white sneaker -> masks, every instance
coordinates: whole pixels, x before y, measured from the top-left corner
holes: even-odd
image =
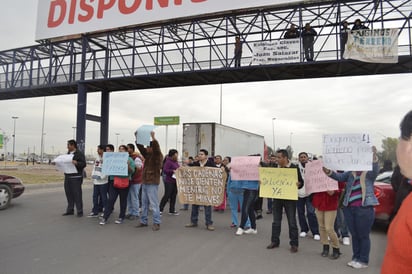
[[[343,239],[343,245],[349,246],[350,244],[350,238],[348,237],[343,237],[342,241]]]
[[[319,241],[320,239],[320,235],[316,234],[314,236],[314,240]]]
[[[302,232],[298,235],[303,238],[307,236],[307,233],[306,232]]]
[[[105,225],[107,222],[107,220],[105,219],[101,219],[99,223],[99,225]]]
[[[347,263],[347,265],[351,267],[352,267],[354,263],[355,263],[357,262],[353,260]]]
[[[243,235],[244,231],[243,229],[239,227],[236,232],[235,235],[239,235],[237,236]]]
[[[367,266],[369,265],[359,262],[354,262],[352,265],[352,267],[356,269],[361,269],[369,267]]]
[[[122,218],[117,218],[119,219],[115,220],[115,223],[118,224],[122,224],[124,221],[124,219]]]
[[[257,229],[254,229],[250,228],[246,230],[243,232],[246,234],[257,234]]]

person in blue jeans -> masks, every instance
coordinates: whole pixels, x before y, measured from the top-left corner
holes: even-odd
[[[137,147],[145,160],[143,165],[142,186],[142,212],[140,218],[140,223],[137,227],[148,227],[148,213],[150,207],[153,215],[153,221],[152,230],[157,232],[160,228],[161,220],[160,214],[158,193],[158,189],[160,182],[160,172],[163,160],[163,156],[158,142],[155,137],[155,132],[153,131],[150,133],[152,141],[148,147],[146,147],[138,142],[140,141],[136,139],[136,143]]]
[[[259,182],[260,181],[246,180],[241,182],[241,186],[243,190],[243,201],[241,209],[242,212],[241,217],[241,221],[239,226],[235,234],[239,236],[243,234],[243,233],[248,234],[257,234],[256,219],[254,207],[254,204],[258,196]],[[250,228],[245,230],[247,223],[248,219],[250,222]]]
[[[273,249],[279,247],[280,243],[280,237],[282,220],[283,210],[284,209],[287,217],[289,228],[289,238],[290,250],[292,254],[298,252],[299,239],[297,222],[296,219],[296,213],[297,201],[293,200],[279,199],[273,199],[273,219],[272,226],[271,243],[265,248],[269,249]],[[288,156],[288,152],[285,148],[277,151],[276,155],[279,168],[293,168],[297,170],[298,180],[297,184],[297,188],[301,189],[304,185],[304,182],[300,173],[298,166],[290,162]]]
[[[198,161],[194,162],[189,166],[211,167],[217,168],[213,161],[208,160],[208,151],[205,149],[200,149],[198,156]],[[215,229],[213,225],[212,216],[212,206],[204,206],[205,220],[206,228],[210,231],[214,231]],[[197,227],[198,225],[199,205],[193,204],[192,206],[191,217],[191,221],[190,223],[185,225],[185,227]]]
[[[230,174],[229,174],[227,186],[227,189],[229,204],[231,211],[231,221],[232,219],[231,227],[237,227],[239,226],[238,215],[238,204],[242,210],[244,193],[244,189],[242,187],[242,181],[231,180]],[[245,225],[245,227],[250,227],[250,220],[248,219]]]
[[[311,197],[307,195],[304,188],[300,188],[298,191],[298,195],[297,208],[299,224],[301,229],[300,237],[305,238],[310,229],[313,236],[314,240],[320,240],[319,227],[317,219],[314,208],[311,201]],[[304,179],[305,166],[309,159],[309,155],[305,152],[300,152],[298,156],[299,162],[299,168],[302,178]]]
[[[130,220],[135,220],[139,218],[139,211],[140,205],[139,194],[141,187],[143,171],[143,158],[140,153],[135,152],[135,148],[134,144],[129,143],[127,145],[129,156],[134,160],[136,168],[134,173],[130,180],[130,184],[129,191],[127,199],[127,203],[128,213],[125,217]]]
[[[107,206],[108,194],[108,177],[101,173],[103,160],[103,153],[106,148],[102,145],[98,145],[97,150],[98,155],[95,161],[92,174],[93,184],[93,206],[92,210],[87,217],[98,217],[100,212]]]
[[[338,238],[340,238],[341,237],[343,245],[350,245],[350,237],[348,228],[345,220],[344,217],[343,209],[340,207],[338,207],[337,211],[337,215],[334,226],[335,231],[337,234]]]
[[[378,158],[376,154],[376,147],[372,147],[373,155],[372,171],[347,171],[343,173],[338,173],[324,167],[324,172],[333,179],[342,182],[346,182],[345,194],[343,201],[343,211],[345,219],[352,237],[352,259],[347,265],[356,269],[367,268],[369,263],[369,256],[371,247],[370,234],[374,221],[375,214],[374,211],[374,206],[378,204],[378,201],[374,193],[374,183],[379,171]]]

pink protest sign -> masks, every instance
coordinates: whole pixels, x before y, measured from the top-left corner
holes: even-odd
[[[305,168],[304,185],[306,193],[308,194],[327,191],[330,190],[338,190],[338,182],[332,179],[325,174],[322,169],[323,165],[322,161],[317,160],[310,162],[306,163]]]
[[[241,156],[237,157],[233,157],[231,161],[230,168],[231,166],[231,176],[232,180],[259,180],[259,171],[258,169],[260,161],[260,156]]]

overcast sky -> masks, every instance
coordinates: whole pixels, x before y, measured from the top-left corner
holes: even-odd
[[[295,152],[306,151],[318,154],[322,152],[321,139],[322,134],[339,133],[370,133],[374,143],[381,151],[381,138],[399,136],[399,123],[404,114],[412,108],[412,93],[410,89],[412,74],[400,74],[363,77],[351,77],[231,84],[222,85],[223,103],[222,124],[264,135],[267,145],[273,145],[272,117],[277,118],[274,122],[276,147],[285,147],[291,143]],[[116,145],[118,132],[118,143],[135,142],[133,133],[141,124],[152,124],[154,116],[180,116],[181,123],[192,122],[219,122],[220,93],[221,85],[174,88],[137,91],[121,91],[111,93],[109,142]],[[8,100],[0,101],[0,127],[10,138],[13,133],[13,116],[19,117],[16,121],[16,153],[33,152],[40,153],[43,106],[43,98]],[[36,19],[37,1],[17,0],[3,0],[0,5],[2,12],[0,19],[1,50],[27,46],[34,44]],[[73,128],[76,124],[76,107],[77,99],[75,95],[46,97],[45,118],[44,130],[45,134],[45,153],[65,152],[67,140],[73,138]],[[95,148],[99,141],[99,124],[88,121],[86,125],[86,154],[95,153]],[[100,115],[100,93],[88,94],[87,114]],[[181,150],[182,129],[178,127],[178,137],[176,141],[176,125],[169,127],[168,149],[177,146]],[[161,127],[155,130],[163,149],[165,144],[165,129]],[[7,151],[12,152],[12,138],[7,145]]]

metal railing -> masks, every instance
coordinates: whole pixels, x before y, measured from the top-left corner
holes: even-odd
[[[352,23],[356,19],[361,19],[370,29],[387,28],[396,28],[400,29],[399,40],[399,56],[412,56],[412,29],[411,25],[412,1],[329,1],[296,5],[292,7],[275,7],[262,10],[252,10],[238,14],[220,15],[215,18],[202,18],[147,27],[136,27],[91,35],[85,35],[80,38],[61,42],[43,42],[37,45],[0,52],[0,91],[45,86],[72,84],[82,80],[89,81],[146,75],[156,75],[220,69],[229,69],[234,67],[233,57],[235,36],[240,36],[243,44],[242,66],[251,66],[254,42],[281,39],[291,23],[300,27],[309,22],[318,33],[314,46],[315,54],[315,62],[328,61],[340,61],[340,43],[339,36],[342,21],[346,20]],[[302,55],[300,62],[304,60]]]

